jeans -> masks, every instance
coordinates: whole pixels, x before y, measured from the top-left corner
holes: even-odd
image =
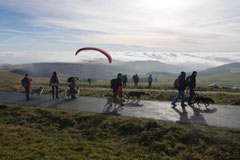
[[[181,104],[181,106],[184,106],[185,96],[184,90],[180,90],[179,89],[178,94],[172,102],[172,104],[175,104],[178,100],[181,96],[182,97]]]
[[[191,103],[191,101],[195,93],[194,88],[189,88],[190,94],[188,99],[188,103]]]

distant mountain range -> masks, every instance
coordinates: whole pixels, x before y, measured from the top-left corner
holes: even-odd
[[[2,69],[6,69],[10,70],[15,73],[22,74],[27,73],[33,77],[50,77],[53,71],[57,71],[59,75],[64,76],[79,76],[82,78],[92,78],[98,80],[108,80],[115,77],[119,72],[130,76],[134,74],[147,75],[145,74],[162,75],[172,77],[176,77],[180,72],[184,70],[184,68],[179,66],[171,65],[167,64],[157,61],[136,61],[132,62],[129,62],[112,65],[99,64],[95,63],[37,63],[17,65],[4,65],[0,66]],[[198,71],[198,76],[205,76],[221,74],[231,72],[240,72],[240,62],[232,63],[212,68],[207,69],[202,71]],[[188,75],[191,73],[189,71]]]

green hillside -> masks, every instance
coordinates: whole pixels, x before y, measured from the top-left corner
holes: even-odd
[[[198,77],[198,83],[207,85],[209,83],[215,83],[219,85],[240,85],[240,72],[227,72],[227,73],[212,75],[208,76],[204,76]]]
[[[0,70],[0,83],[18,83],[20,84],[22,79],[23,79],[24,76],[22,75],[11,72],[10,71]],[[49,79],[47,78],[38,77],[34,78],[35,83],[41,84],[45,84],[48,83]]]
[[[8,160],[19,159],[52,159],[63,160],[94,159],[98,160],[103,159],[109,160],[142,159],[150,159],[155,160],[160,159],[173,160],[177,160],[224,159],[239,159],[240,147],[240,133],[239,129],[232,129],[190,125],[186,125],[161,121],[137,118],[133,118],[81,112],[77,111],[72,111],[51,109],[35,107],[29,107],[18,105],[6,105],[0,104],[0,159]]]

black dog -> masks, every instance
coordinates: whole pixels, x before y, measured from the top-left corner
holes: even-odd
[[[146,95],[146,93],[144,92],[130,91],[132,92],[128,92],[127,95],[127,102],[132,96],[132,98],[134,101],[136,97],[137,101],[140,101],[141,95]]]
[[[195,98],[194,103],[197,103],[199,106],[200,101],[201,102],[205,104],[205,107],[207,107],[210,103],[214,104],[215,103],[213,99],[206,97],[200,96],[197,94],[195,94]]]

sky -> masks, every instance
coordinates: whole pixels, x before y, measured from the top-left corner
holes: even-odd
[[[88,46],[102,48],[111,53],[114,61],[114,59],[126,61],[141,60],[158,60],[166,63],[179,64],[185,63],[185,58],[177,61],[172,57],[170,53],[174,53],[179,57],[184,57],[183,55],[188,54],[187,61],[195,61],[200,63],[196,57],[201,57],[201,64],[217,65],[239,60],[240,52],[240,1],[236,0],[139,0],[52,0],[45,1],[39,0],[0,0],[0,64],[5,63],[13,64],[50,61],[52,62],[57,61],[76,62],[91,59],[100,56],[96,53],[87,54],[78,58],[73,56],[77,49]],[[169,55],[167,59],[157,57],[164,57],[163,54]],[[152,54],[157,55],[153,58]],[[216,59],[213,61],[208,61],[212,59]],[[135,55],[136,59],[131,54]]]

